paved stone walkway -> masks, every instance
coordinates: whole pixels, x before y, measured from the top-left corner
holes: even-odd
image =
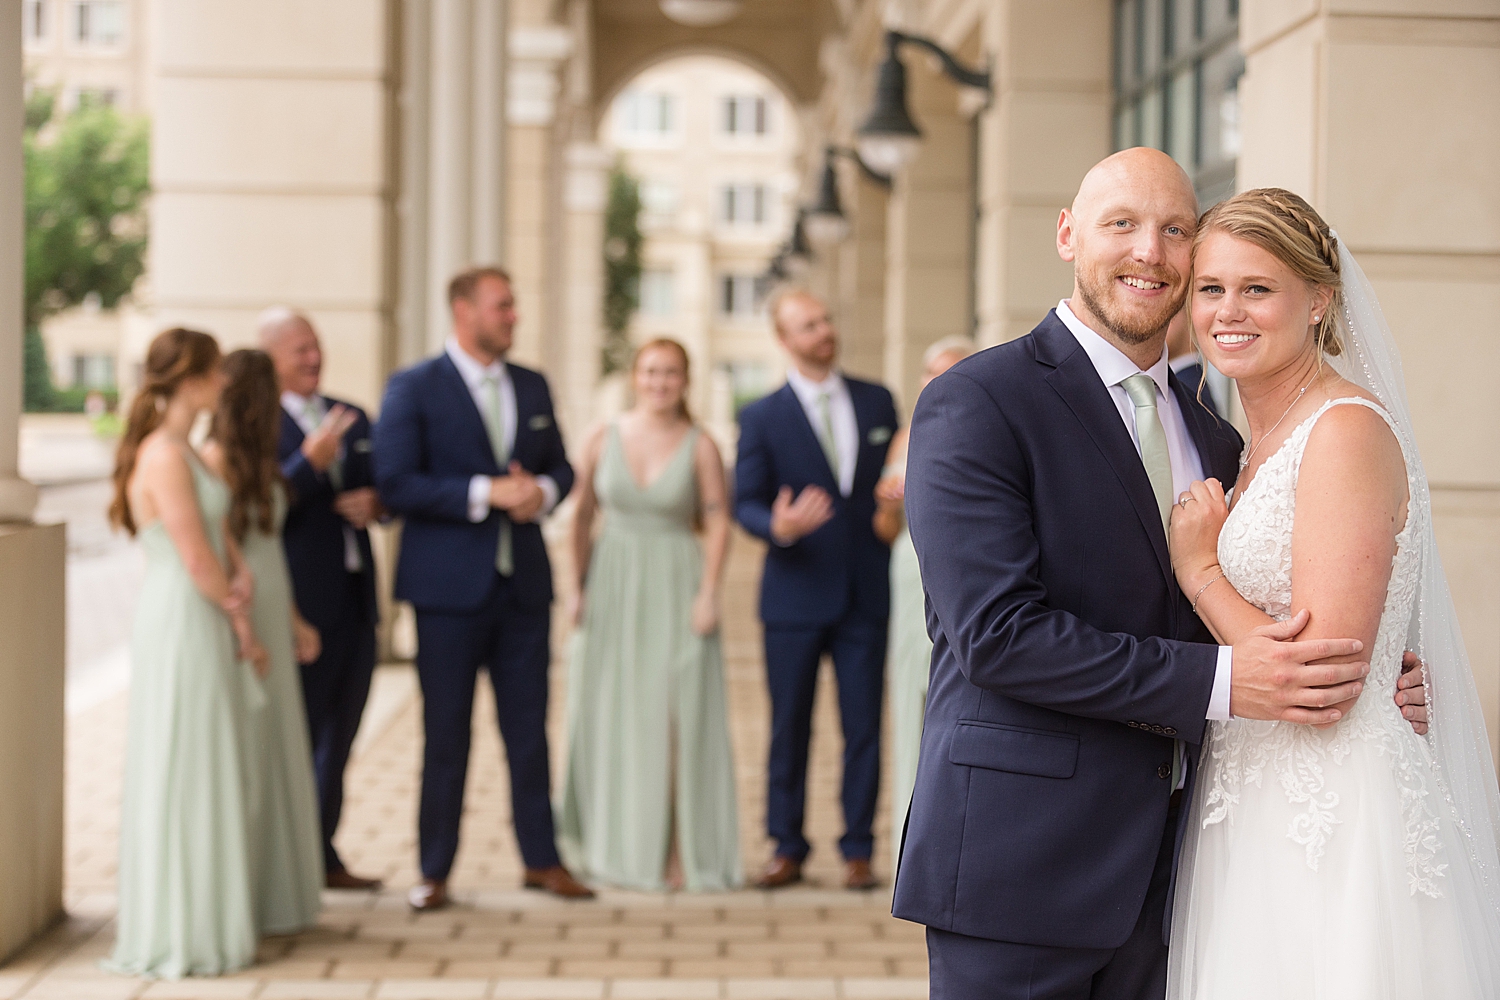
[[[440,914],[413,916],[404,905],[404,893],[415,877],[415,803],[421,742],[415,688],[409,667],[382,667],[349,776],[349,795],[339,846],[352,869],[385,877],[389,888],[378,894],[328,892],[319,928],[293,937],[267,939],[256,967],[226,979],[155,983],[104,974],[95,965],[113,944],[115,842],[125,721],[125,697],[112,698],[69,718],[67,921],[0,970],[0,1000],[155,1000],[212,998],[429,1000],[634,998],[638,1000],[856,998],[926,998],[926,964],[921,928],[889,917],[888,888],[860,895],[840,889],[836,840],[841,828],[836,789],[841,746],[829,670],[819,691],[810,784],[809,833],[814,846],[807,885],[773,894],[753,891],[714,895],[603,892],[595,902],[567,903],[518,889],[520,866],[510,825],[507,782],[486,685],[480,687],[461,853],[451,881],[459,904]],[[746,871],[755,872],[770,850],[763,834],[767,705],[753,604],[760,549],[740,536],[729,563],[724,631]],[[555,662],[551,724],[554,753],[562,747],[563,678]],[[876,872],[891,872],[884,797],[878,811]]]

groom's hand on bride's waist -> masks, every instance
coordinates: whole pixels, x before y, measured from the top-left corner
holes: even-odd
[[[1258,627],[1234,647],[1230,702],[1230,717],[1283,721],[1322,726],[1339,720],[1344,714],[1340,706],[1359,697],[1370,666],[1365,662],[1328,663],[1319,661],[1355,656],[1363,650],[1363,643],[1355,639],[1322,639],[1298,641],[1293,638],[1305,628],[1310,616],[1305,610],[1284,621]]]
[[[1408,651],[1403,654],[1402,672],[1398,678],[1394,699],[1403,716],[1418,735],[1425,735],[1428,730],[1428,711],[1425,696],[1424,675],[1424,665],[1416,653]]]

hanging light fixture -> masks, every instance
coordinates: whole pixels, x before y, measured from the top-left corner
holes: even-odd
[[[806,209],[799,209],[791,236],[785,249],[785,265],[791,277],[800,281],[810,271],[814,256],[812,248],[808,240],[805,222],[808,213]]]
[[[890,176],[873,171],[855,149],[830,145],[825,147],[825,161],[821,178],[817,203],[807,210],[804,222],[807,239],[816,250],[827,250],[847,238],[851,226],[842,208],[834,164],[835,157],[843,156],[854,161],[867,179],[888,189],[892,184]]]
[[[927,38],[891,30],[886,33],[886,55],[879,68],[872,109],[857,134],[859,154],[874,170],[887,174],[893,174],[908,165],[918,153],[922,132],[909,113],[905,69],[899,58],[899,47],[909,42],[936,55],[941,63],[944,74],[962,85],[982,91],[988,98],[993,92],[990,70],[972,70],[962,66],[941,46]]]
[[[659,6],[663,14],[674,22],[690,27],[710,27],[724,23],[734,18],[741,10],[743,0],[659,0]]]

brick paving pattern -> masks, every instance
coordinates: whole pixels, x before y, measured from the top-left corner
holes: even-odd
[[[569,903],[518,888],[521,870],[510,825],[507,781],[487,687],[480,684],[462,846],[451,884],[457,905],[441,913],[413,916],[404,903],[405,891],[415,878],[415,803],[421,747],[419,708],[409,667],[383,667],[349,775],[349,791],[339,847],[353,871],[384,877],[389,888],[378,894],[328,892],[320,926],[303,934],[265,940],[257,966],[225,979],[151,982],[106,974],[96,967],[113,943],[115,851],[126,710],[122,694],[69,718],[67,921],[0,970],[0,1000],[211,1000],[218,997],[270,1000],[588,1000],[592,998],[768,1000],[906,1000],[927,996],[923,928],[890,918],[888,887],[860,895],[839,888],[837,777],[841,745],[830,670],[819,688],[810,784],[808,884],[776,893],[751,890],[713,895],[602,892],[597,902]],[[761,558],[757,545],[738,536],[728,568],[724,632],[746,872],[755,873],[770,851],[762,832],[768,713],[753,595]],[[559,626],[550,721],[555,756],[562,748],[564,629]],[[891,874],[885,798],[878,810],[876,871]]]

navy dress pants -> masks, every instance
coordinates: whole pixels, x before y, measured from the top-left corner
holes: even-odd
[[[417,610],[418,642],[417,668],[424,702],[425,742],[419,820],[420,865],[423,878],[447,879],[457,851],[470,746],[473,702],[477,674],[481,667],[489,674],[510,774],[513,822],[524,863],[531,870],[558,865],[550,795],[549,757],[545,729],[548,694],[550,608],[518,602],[514,582],[497,574],[481,607],[467,614]]]
[[[851,615],[829,626],[790,627],[767,624],[764,630],[765,657],[772,712],[772,729],[768,773],[767,830],[776,845],[776,854],[801,862],[811,850],[804,835],[807,771],[814,697],[820,660],[825,653],[832,656],[836,679],[844,748],[841,798],[846,831],[838,843],[845,860],[869,860],[873,849],[873,825],[880,770],[880,733],[887,637],[887,621],[861,619]]]
[[[1130,937],[1117,949],[1097,949],[1035,946],[976,938],[928,927],[927,933],[931,1000],[1163,1000],[1166,993],[1167,959],[1164,924],[1170,886],[1179,807],[1175,803],[1169,812],[1161,846],[1139,917]],[[994,848],[1003,852],[1003,843]]]
[[[366,612],[363,574],[346,573],[346,592],[331,604],[337,612],[326,620],[312,620],[321,637],[321,651],[318,660],[300,667],[317,786],[326,870],[333,873],[346,870],[333,845],[343,805],[345,769],[367,700],[377,653],[376,624]]]

